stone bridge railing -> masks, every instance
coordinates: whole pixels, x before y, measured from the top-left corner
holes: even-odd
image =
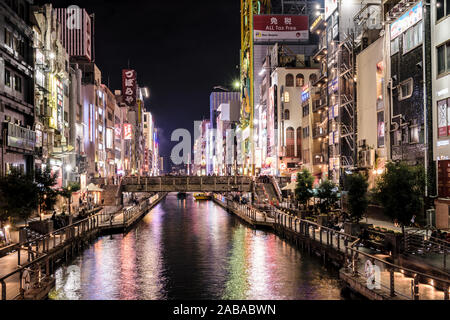
[[[125,177],[122,181],[122,191],[125,192],[230,192],[234,191],[239,192],[252,192],[253,180],[251,177],[241,176],[165,176],[160,177]]]

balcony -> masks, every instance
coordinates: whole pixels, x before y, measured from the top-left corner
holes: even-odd
[[[319,96],[319,98],[315,98],[317,99],[313,101],[313,112],[317,111],[323,107],[327,106],[328,102],[327,96],[323,94],[324,95]]]
[[[314,139],[317,138],[323,137],[327,135],[328,133],[327,129],[325,128],[319,127],[317,127],[313,129],[313,137]]]

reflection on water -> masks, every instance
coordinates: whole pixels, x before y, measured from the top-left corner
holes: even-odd
[[[54,299],[194,299],[341,299],[340,292],[341,288],[336,275],[324,269],[317,260],[302,253],[271,233],[250,229],[211,201],[195,201],[190,194],[186,200],[178,200],[175,194],[170,194],[148,214],[143,219],[132,231],[125,235],[108,236],[101,238],[68,266],[59,268],[56,273],[56,286],[50,297]]]

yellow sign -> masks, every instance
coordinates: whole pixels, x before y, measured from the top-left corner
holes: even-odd
[[[314,30],[319,24],[323,19],[321,13],[314,21],[311,26],[310,29],[311,32],[315,31]]]

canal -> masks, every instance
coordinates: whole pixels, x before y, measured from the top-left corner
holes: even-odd
[[[280,239],[274,233],[251,229],[245,225],[236,217],[210,201],[195,201],[190,194],[186,200],[178,200],[175,193],[170,194],[140,221],[132,231],[125,235],[106,236],[99,239],[70,264],[56,270],[56,286],[50,295],[50,299],[90,300],[101,299],[149,299],[153,300],[170,299],[274,299],[278,300],[301,299],[322,300],[343,298],[337,272],[325,269],[317,259],[302,252]]]

